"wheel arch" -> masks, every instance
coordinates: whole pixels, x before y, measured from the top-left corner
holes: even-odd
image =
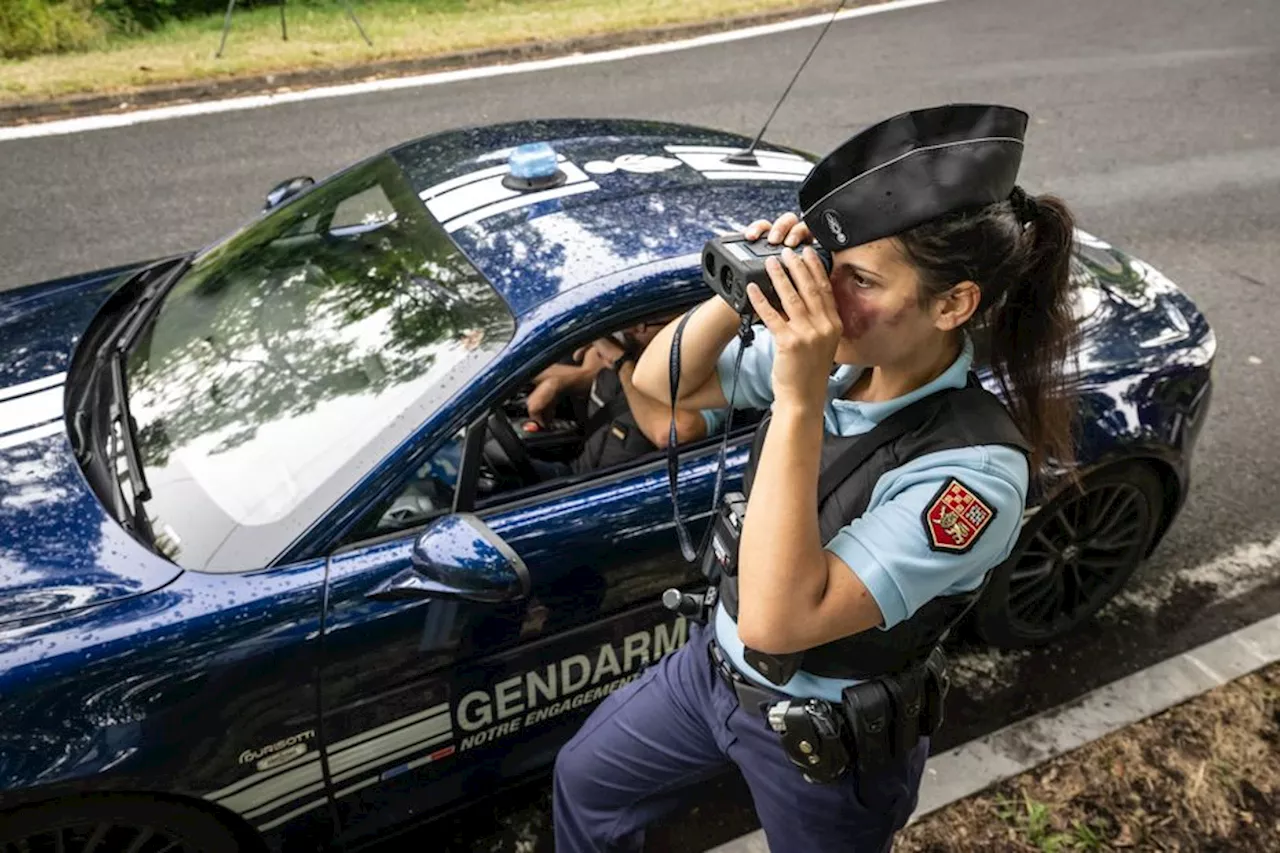
[[[0,805],[0,817],[10,816],[18,812],[53,804],[81,801],[125,800],[152,803],[159,802],[203,813],[213,818],[226,827],[236,837],[238,849],[246,853],[270,853],[271,849],[262,835],[240,815],[222,806],[194,795],[123,788],[105,788],[89,790],[67,786],[5,793]]]

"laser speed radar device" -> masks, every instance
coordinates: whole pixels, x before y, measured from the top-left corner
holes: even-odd
[[[739,315],[750,315],[755,312],[746,293],[747,283],[756,283],[774,308],[782,310],[765,265],[766,258],[780,256],[784,246],[771,244],[764,238],[750,241],[740,234],[714,238],[705,244],[702,255],[702,274],[705,285],[725,299]],[[832,269],[832,254],[819,245],[807,244],[817,252],[829,275]]]

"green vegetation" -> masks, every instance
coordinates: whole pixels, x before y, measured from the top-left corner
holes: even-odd
[[[1099,827],[1092,822],[1086,823],[1076,819],[1069,830],[1062,831],[1054,827],[1063,821],[1055,819],[1051,805],[1033,799],[1024,790],[1021,803],[998,793],[995,800],[996,815],[1014,827],[1027,843],[1043,853],[1065,853],[1077,851],[1095,851],[1103,849],[1103,841],[1099,829],[1105,830],[1105,826]]]
[[[90,3],[85,0],[62,0],[58,3],[47,0],[0,0],[0,58],[20,58],[39,54],[81,50],[103,43],[104,29],[101,21],[94,20]]]
[[[280,5],[274,0],[238,0],[224,54],[215,59],[227,0],[0,0],[0,103],[84,93],[124,92],[153,85],[265,75],[306,69],[358,67],[381,61],[415,59],[497,47],[536,47],[547,43],[659,27],[699,24],[755,14],[829,10],[829,0],[646,0],[627,4],[613,0],[350,0],[374,46],[359,37],[340,0],[287,0],[288,41],[281,40]]]

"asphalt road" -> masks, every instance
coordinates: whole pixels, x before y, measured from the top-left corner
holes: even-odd
[[[1096,629],[1045,651],[1003,656],[975,650],[964,658],[950,741],[980,733],[1280,607],[1280,454],[1275,451],[1272,414],[1280,402],[1280,336],[1274,334],[1280,314],[1280,5],[1273,0],[949,0],[944,3],[841,22],[832,29],[767,138],[822,152],[869,122],[915,106],[962,100],[998,101],[1021,106],[1033,115],[1022,173],[1024,185],[1061,194],[1072,203],[1084,227],[1155,264],[1188,291],[1211,320],[1220,342],[1213,409],[1198,452],[1189,506],[1123,601],[1107,611]],[[267,187],[294,173],[320,176],[391,144],[443,128],[540,116],[643,116],[754,133],[816,34],[810,30],[621,62],[162,122],[75,135],[0,143],[0,288],[191,247],[219,238],[257,210]],[[549,850],[537,786],[456,823],[457,848]],[[651,848],[695,850],[750,827],[741,791],[731,780],[661,832]]]

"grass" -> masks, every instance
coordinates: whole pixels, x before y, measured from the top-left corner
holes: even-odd
[[[1101,830],[1105,830],[1105,826],[1100,826],[1095,822],[1084,822],[1078,819],[1072,821],[1070,828],[1065,831],[1059,831],[1054,828],[1063,821],[1056,819],[1053,806],[1033,799],[1024,789],[1020,802],[1001,793],[995,794],[994,813],[1035,849],[1044,853],[1066,853],[1070,851],[1096,851],[1104,849]]]
[[[894,848],[899,853],[1076,853],[1080,851],[1239,851],[1280,852],[1280,666],[1274,665],[1111,735],[979,794],[933,813],[900,833]]]
[[[361,39],[339,0],[287,6],[288,41],[281,41],[279,9],[275,6],[235,12],[223,57],[215,59],[223,21],[222,14],[172,24],[135,38],[111,37],[101,49],[0,61],[0,104],[84,93],[118,93],[158,84],[252,76],[304,69],[353,66],[379,61],[428,57],[475,49],[525,45],[653,27],[699,23],[756,13],[829,8],[831,3],[808,0],[648,0],[641,2],[602,0],[352,0],[352,6],[373,43],[371,48]]]

